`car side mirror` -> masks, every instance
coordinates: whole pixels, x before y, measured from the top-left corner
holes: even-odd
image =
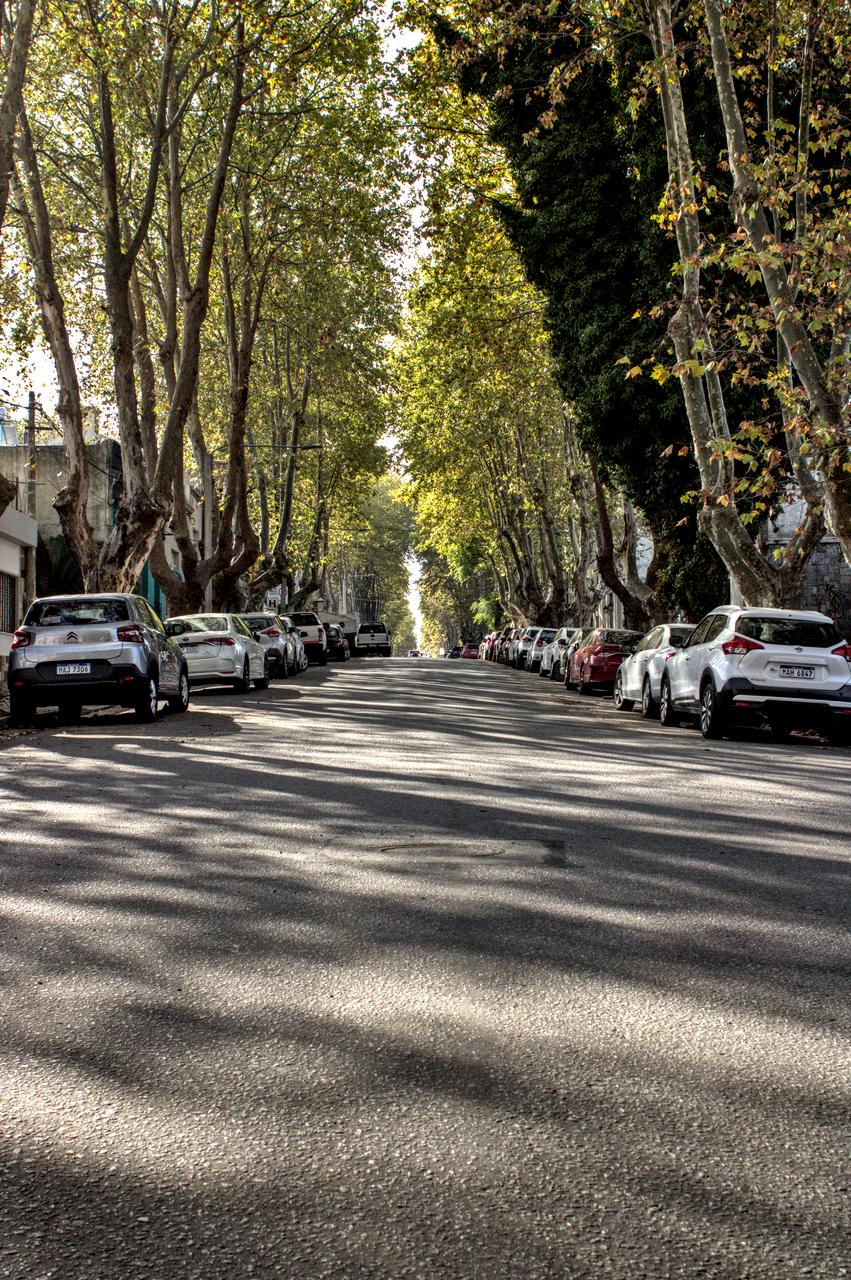
[[[180,622],[165,622],[165,631],[168,636],[173,638],[185,634],[188,629],[184,623]]]

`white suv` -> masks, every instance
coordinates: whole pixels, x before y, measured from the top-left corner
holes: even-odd
[[[392,651],[390,634],[384,624],[379,622],[361,624],[355,636],[355,653],[360,654],[374,653],[382,656],[391,657]]]
[[[732,722],[767,723],[777,738],[783,738],[795,727],[811,726],[823,729],[833,742],[851,742],[851,646],[841,638],[832,620],[821,613],[726,605],[713,611],[696,626],[686,642],[665,664],[660,691],[660,717],[663,725],[675,724],[682,715],[698,717],[703,737],[721,737]]]

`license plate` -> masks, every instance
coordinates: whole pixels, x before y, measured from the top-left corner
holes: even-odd
[[[779,668],[780,677],[796,679],[814,679],[815,672],[813,667],[805,667],[781,665]]]
[[[71,663],[57,664],[57,676],[87,675],[91,673],[91,663]]]
[[[200,644],[185,644],[182,646],[182,651],[187,652],[196,652],[200,648]]]

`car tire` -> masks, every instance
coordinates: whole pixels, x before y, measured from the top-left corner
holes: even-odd
[[[268,657],[264,657],[263,672],[263,677],[254,680],[254,685],[256,689],[261,690],[267,689],[270,684],[271,678]]]
[[[615,709],[619,711],[631,711],[634,706],[634,700],[626,698],[623,693],[623,687],[620,673],[617,674],[613,694],[613,698]]]
[[[549,675],[549,680],[556,682],[560,677],[559,670],[555,663],[553,663],[550,668]]]
[[[645,676],[642,689],[641,710],[642,716],[646,719],[656,719],[659,715],[659,705],[652,695],[652,689],[649,676]]]
[[[592,692],[591,681],[585,682],[584,677],[587,668],[583,665],[578,674],[579,675],[578,684],[578,691],[581,695],[590,696]]]
[[[674,707],[671,696],[670,683],[665,679],[662,680],[659,714],[661,724],[665,727],[676,727],[679,723],[679,717]]]
[[[702,686],[700,700],[700,729],[702,736],[706,739],[717,739],[723,736],[727,727],[724,715],[719,706],[717,693],[711,679],[707,679]]]
[[[242,676],[233,682],[233,686],[235,691],[242,694],[249,692],[251,683],[249,659],[246,657],[243,668]]]
[[[178,682],[178,692],[174,695],[168,697],[167,702],[170,712],[177,714],[182,714],[188,710],[190,698],[190,692],[188,675],[188,671],[184,667],[180,672]]]
[[[279,677],[285,680],[289,678],[290,674],[288,655],[285,653],[279,664],[277,674],[281,676]]]
[[[134,706],[135,718],[142,723],[151,723],[155,721],[158,713],[159,693],[159,682],[157,673],[151,671],[147,678],[143,695],[139,697]]]
[[[23,727],[31,725],[34,721],[36,713],[34,704],[31,697],[13,690],[10,693],[10,711],[9,718],[12,726]]]

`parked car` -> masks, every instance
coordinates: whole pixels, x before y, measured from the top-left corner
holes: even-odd
[[[568,687],[577,686],[581,694],[591,694],[595,689],[612,690],[620,665],[642,638],[641,632],[603,628],[595,628],[583,638],[581,645],[574,651],[571,661],[569,681],[564,681]]]
[[[342,630],[337,624],[324,623],[328,644],[328,658],[347,662],[351,656],[348,642]]]
[[[540,630],[540,627],[528,627],[521,631],[515,646],[513,664],[517,669],[521,669],[525,667],[527,654],[535,639]]]
[[[479,656],[479,644],[473,641],[468,641],[462,646],[460,654],[460,658],[465,659],[474,659],[478,660]]]
[[[290,617],[283,615],[276,615],[278,623],[286,635],[287,643],[287,659],[290,673],[296,673],[304,671],[309,665],[307,656],[304,646],[304,642],[298,629]]]
[[[106,593],[38,597],[33,603],[12,639],[8,675],[11,719],[18,724],[31,720],[39,707],[57,706],[65,719],[78,718],[84,706],[117,705],[132,708],[140,721],[154,721],[161,700],[165,700],[172,711],[184,712],[189,704],[189,679],[186,661],[177,645],[168,636],[162,622],[144,598],[134,594]]]
[[[355,639],[355,654],[360,655],[371,654],[388,657],[392,655],[391,635],[384,624],[379,621],[360,624]]]
[[[422,655],[420,650],[416,649],[410,649],[407,654],[408,658],[419,658],[424,655]]]
[[[320,665],[325,665],[328,659],[327,648],[327,639],[324,627],[316,613],[311,611],[294,612],[290,616],[293,623],[298,629],[303,642],[305,653],[309,662],[313,661]]]
[[[796,726],[822,729],[833,743],[851,744],[851,645],[843,640],[830,617],[817,612],[725,606],[713,610],[695,627],[684,646],[665,664],[660,691],[660,719],[665,726],[675,724],[683,717],[697,718],[704,738],[718,738],[736,723],[767,724],[776,738],[784,738]]]
[[[493,657],[496,662],[501,663],[505,663],[507,659],[507,651],[513,634],[515,630],[512,626],[507,626],[500,632],[494,647],[494,652]]]
[[[562,627],[554,633],[544,646],[539,667],[539,676],[546,678],[554,678],[558,667],[558,661],[563,641],[572,631],[573,627]]]
[[[269,660],[270,676],[286,678],[290,673],[289,650],[287,635],[279,620],[274,614],[255,613],[239,615],[252,634],[266,649]]]
[[[580,627],[568,632],[564,644],[559,646],[557,669],[554,673],[554,678],[562,681],[566,687],[570,687],[569,682],[570,663],[577,648],[581,646],[584,637],[590,633],[588,629]]]
[[[541,628],[527,650],[525,664],[525,669],[532,672],[540,668],[544,647],[555,638],[556,628]]]
[[[694,629],[693,624],[662,624],[654,628],[643,637],[632,654],[625,658],[618,671],[614,688],[614,702],[616,709],[627,711],[632,709],[636,702],[640,702],[642,713],[646,719],[658,716],[662,675],[666,664],[687,639]]]
[[[170,618],[166,624],[167,633],[175,639],[188,666],[191,685],[217,683],[229,683],[239,692],[248,692],[252,681],[257,689],[266,689],[270,680],[270,662],[265,646],[254,638],[250,630],[238,615],[230,613],[185,615]]]
[[[516,665],[517,648],[524,630],[520,628],[512,628],[509,632],[504,644],[502,661],[507,665],[512,666]]]
[[[460,659],[462,651],[462,645],[455,645],[445,651],[445,657],[451,659]]]

